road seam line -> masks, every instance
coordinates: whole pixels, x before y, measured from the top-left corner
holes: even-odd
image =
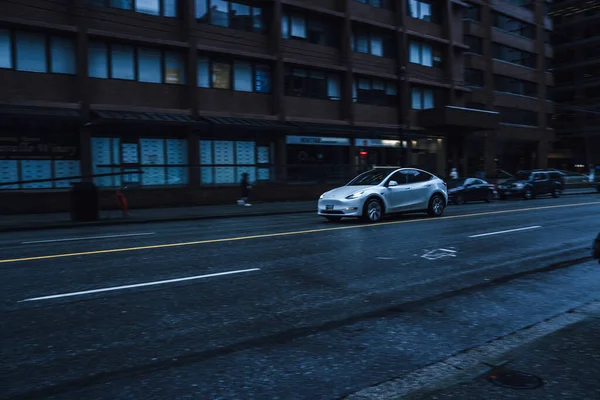
[[[441,217],[429,219],[422,219],[399,221],[394,221],[372,224],[358,225],[307,230],[264,234],[236,237],[195,241],[142,246],[127,248],[107,249],[73,253],[68,253],[40,256],[26,257],[0,260],[0,264],[39,260],[82,256],[114,253],[130,251],[135,251],[176,247],[239,241],[255,239],[282,237],[302,234],[326,232],[382,226],[435,221],[493,215],[561,208],[573,207],[589,205],[599,205],[600,201],[592,202],[529,208],[494,211],[461,215]]]
[[[21,244],[32,244],[49,243],[58,242],[77,241],[99,239],[114,238],[127,237],[142,236],[155,235],[155,232],[148,232],[144,233],[119,234],[110,235],[94,236],[83,237],[69,238],[55,239],[41,240],[21,242]]]
[[[470,238],[476,238],[490,236],[508,233],[518,232],[535,229],[541,228],[541,226],[532,226],[520,228],[517,228],[508,230],[498,231],[487,233],[479,234],[468,236]]]

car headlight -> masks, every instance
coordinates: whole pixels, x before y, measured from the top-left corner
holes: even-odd
[[[326,194],[322,194],[319,198],[319,199],[323,199],[325,195]]]
[[[364,191],[361,191],[354,193],[346,197],[346,199],[355,199],[361,197],[364,193]]]
[[[515,183],[515,187],[518,189],[521,189],[525,186],[521,183],[517,183],[516,185]]]

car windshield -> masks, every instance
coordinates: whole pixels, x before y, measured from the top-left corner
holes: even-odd
[[[455,188],[464,185],[466,180],[467,179],[463,178],[461,179],[452,179],[447,182],[447,185],[449,189]]]
[[[346,186],[373,186],[381,184],[390,174],[394,170],[388,169],[373,169],[357,176],[351,181]]]
[[[527,171],[520,171],[514,176],[514,180],[520,181],[523,180],[529,180],[531,175],[531,173]]]

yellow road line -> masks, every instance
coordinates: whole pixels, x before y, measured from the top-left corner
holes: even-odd
[[[353,229],[357,229],[380,226],[424,222],[432,222],[441,220],[493,215],[560,208],[577,207],[591,205],[599,205],[600,201],[593,202],[537,207],[484,212],[442,217],[438,218],[383,222],[375,224],[344,226],[296,231],[273,233],[216,239],[212,239],[196,241],[142,246],[125,248],[121,248],[80,252],[18,258],[0,260],[0,263],[10,263],[39,260],[93,255],[157,249],[186,246],[228,242],[256,239],[280,237],[295,235]]]

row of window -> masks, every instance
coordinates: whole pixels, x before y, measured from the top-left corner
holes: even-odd
[[[353,85],[353,101],[357,103],[378,105],[381,106],[394,106],[398,105],[397,87],[396,83],[377,79],[373,79],[365,77],[355,78]]]
[[[537,59],[535,54],[533,53],[518,49],[508,46],[496,43],[493,43],[493,57],[497,59],[531,68],[536,68],[537,64]]]
[[[255,32],[262,32],[264,29],[263,14],[263,8],[259,7],[254,7],[238,2],[226,0],[195,0],[196,17],[198,21],[217,26],[226,27],[244,31]]]
[[[535,39],[535,25],[529,24],[499,13],[493,13],[493,24],[496,28],[521,36],[531,39]]]
[[[285,74],[285,85],[284,89],[285,95],[290,96],[305,97],[338,101],[341,97],[340,82],[340,75],[336,73],[330,73],[318,70],[311,70],[303,68],[287,67]]]
[[[383,57],[394,57],[396,53],[394,45],[393,36],[390,34],[385,33],[385,34],[366,29],[358,29],[351,35],[351,45],[354,52]]]
[[[21,71],[47,73],[76,74],[76,53],[74,40],[61,36],[47,35],[36,33],[17,31],[10,31],[6,29],[0,29],[0,68],[4,68],[15,69]]]
[[[131,80],[152,83],[185,84],[185,58],[183,53],[172,51],[166,51],[155,48],[139,47],[123,44],[99,42],[90,42],[88,56],[89,76],[95,78],[105,78]]]
[[[264,93],[271,93],[271,70],[269,65],[239,60],[232,61],[228,60],[212,59],[205,56],[198,57],[197,74],[198,86],[203,88],[230,89],[237,91]]]
[[[294,13],[283,13],[281,23],[282,37],[286,39],[294,38],[292,39],[303,40],[315,44],[336,47],[339,42],[339,37],[338,32],[332,24],[328,23],[323,19],[313,17],[301,12]]]
[[[434,50],[430,44],[414,41],[409,42],[409,61],[412,63],[418,64],[429,67],[435,67],[442,68],[442,61],[441,52],[436,49]]]
[[[177,17],[177,0],[88,0],[89,5],[107,7],[133,11],[146,14],[168,17]]]
[[[521,95],[525,96],[536,97],[537,95],[537,84],[533,82],[518,79],[506,76],[494,74],[494,89],[495,91]],[[465,82],[467,86],[482,87],[485,85],[484,78],[484,73],[482,70],[470,69],[465,69]]]
[[[511,124],[531,126],[538,126],[538,113],[534,111],[525,110],[521,109],[505,107],[496,107],[498,112],[500,112],[500,120],[502,123]]]

